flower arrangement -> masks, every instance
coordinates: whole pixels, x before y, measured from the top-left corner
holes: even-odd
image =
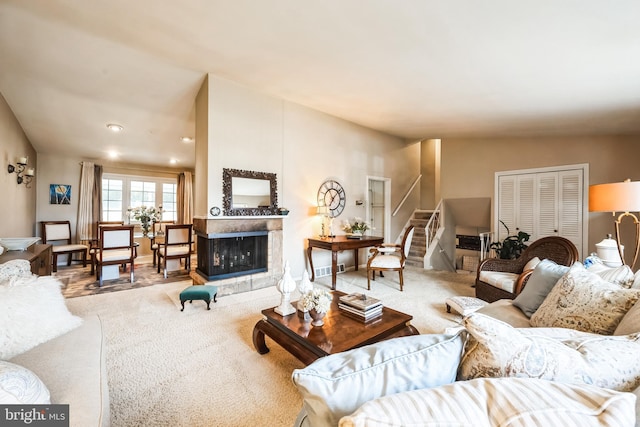
[[[370,228],[369,224],[360,218],[356,217],[351,221],[345,220],[342,228],[346,233],[362,234]]]
[[[328,312],[331,305],[332,299],[331,293],[326,290],[320,289],[314,289],[307,293],[302,296],[302,308],[307,311],[316,310],[316,312],[320,312],[324,313]]]
[[[148,234],[150,230],[150,223],[159,221],[162,217],[162,206],[157,207],[159,208],[144,206],[140,206],[132,208],[130,207],[126,210],[129,217],[135,220],[140,221],[143,234]]]

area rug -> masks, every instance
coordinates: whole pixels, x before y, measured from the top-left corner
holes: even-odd
[[[238,426],[291,426],[303,403],[291,380],[293,370],[305,366],[267,337],[266,342],[271,351],[264,355],[258,354],[252,344],[252,328],[262,318],[260,310],[278,305],[281,296],[274,287],[220,297],[207,312],[205,302],[195,301],[181,312],[178,295],[188,282],[174,282],[120,292],[78,297],[66,301],[72,313],[80,315],[98,314],[102,320],[107,342],[107,363],[113,427],[150,426]],[[444,301],[450,295],[473,295],[471,275],[421,270],[407,271],[405,275],[405,291],[399,291],[396,277],[390,274],[375,281],[370,292],[366,292],[366,277],[363,271],[339,274],[337,288],[346,292],[363,292],[382,300],[386,306],[414,315],[412,323],[421,333],[443,332],[445,328],[458,325],[461,317],[446,312]],[[330,278],[321,278],[314,283],[315,287],[330,288]]]
[[[133,284],[129,280],[129,273],[121,271],[118,279],[108,280],[104,281],[101,287],[95,275],[90,274],[90,266],[84,267],[80,265],[74,265],[69,267],[63,266],[59,266],[57,272],[52,274],[63,283],[63,295],[67,298],[72,298],[82,296],[115,292],[134,289],[165,283],[189,280],[191,275],[183,268],[179,270],[169,272],[165,280],[162,273],[157,273],[157,267],[152,265],[150,257],[148,262],[135,263],[134,278]],[[192,269],[195,264],[192,261]]]

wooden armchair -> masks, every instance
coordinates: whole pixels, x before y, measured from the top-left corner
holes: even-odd
[[[83,267],[86,267],[87,252],[89,247],[83,244],[74,244],[72,241],[70,221],[41,221],[41,231],[43,243],[47,243],[52,244],[52,271],[57,273],[58,255],[67,255],[67,266],[71,265],[72,258],[73,254],[77,253],[81,255]]]
[[[383,244],[375,248],[370,249],[371,256],[368,261],[367,266],[367,282],[368,290],[370,290],[370,279],[375,280],[375,274],[377,270],[382,277],[383,271],[397,271],[399,275],[400,291],[403,291],[403,272],[405,265],[406,258],[409,254],[412,239],[414,232],[414,226],[409,226],[405,232],[402,241],[400,245],[394,244]]]
[[[536,240],[525,249],[519,258],[511,260],[493,258],[485,259],[478,267],[476,281],[476,297],[488,302],[492,302],[501,299],[513,299],[521,292],[534,268],[526,268],[530,261],[537,257],[539,260],[548,259],[553,261],[560,265],[570,266],[579,259],[578,250],[572,242],[565,238],[557,236],[550,236]]]

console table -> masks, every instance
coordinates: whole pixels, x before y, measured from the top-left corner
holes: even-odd
[[[52,267],[52,244],[34,244],[24,251],[5,251],[0,257],[0,264],[4,263],[11,260],[22,259],[29,261],[31,265],[31,269],[32,273],[41,276],[51,275]]]
[[[308,243],[307,254],[311,269],[311,281],[315,280],[315,273],[313,265],[312,250],[314,248],[329,250],[332,252],[332,289],[336,290],[337,259],[337,255],[339,251],[354,249],[355,270],[357,271],[359,266],[358,253],[359,249],[383,244],[383,237],[369,236],[363,236],[357,239],[348,238],[344,235],[340,235],[333,237],[326,237],[308,238]]]

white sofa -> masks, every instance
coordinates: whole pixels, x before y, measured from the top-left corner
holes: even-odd
[[[0,265],[0,327],[0,356],[0,394],[0,403],[43,404],[68,404],[70,427],[110,426],[109,397],[105,358],[106,354],[105,342],[101,320],[97,315],[79,318],[68,312],[60,291],[60,284],[55,278],[48,276],[39,277],[31,275],[28,264]],[[20,381],[21,388],[15,388],[16,378],[22,380],[26,374],[27,381]],[[35,393],[28,387],[41,389]]]
[[[640,278],[625,270],[623,281],[621,271],[605,271],[599,276],[579,265],[559,271],[545,261],[533,274],[521,299],[497,301],[466,317],[461,328],[438,334],[399,338],[322,358],[305,368],[294,371],[292,379],[303,397],[303,406],[294,426],[310,426],[423,425],[426,420],[459,425],[573,425],[640,426],[640,398],[640,368],[637,363],[640,347],[640,291]],[[582,307],[572,307],[568,301],[575,301]],[[584,301],[590,301],[598,307],[587,307]],[[588,332],[590,328],[600,333]]]

